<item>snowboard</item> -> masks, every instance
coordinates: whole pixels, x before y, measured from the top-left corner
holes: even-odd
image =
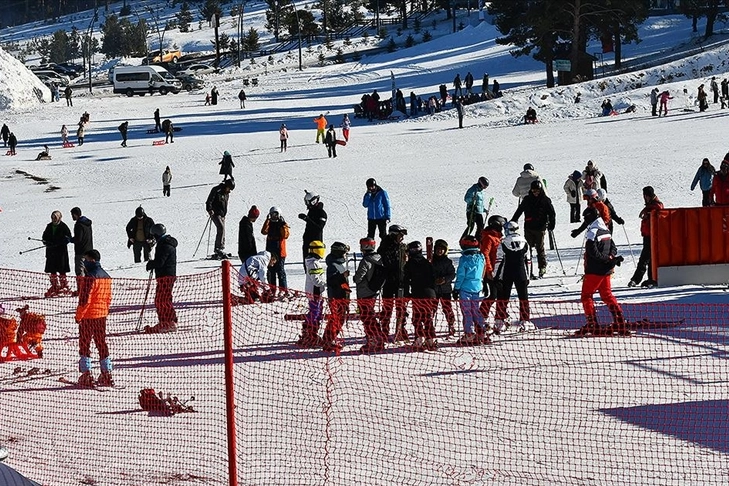
[[[343,140],[337,140],[336,143],[337,145],[346,146],[347,144],[347,142]]]

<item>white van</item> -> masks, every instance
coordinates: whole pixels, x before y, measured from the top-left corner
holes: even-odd
[[[182,87],[181,82],[175,78],[165,69],[159,66],[151,65],[144,65],[142,66],[116,66],[113,71],[112,81],[114,93],[123,93],[130,97],[136,94],[142,96],[147,93],[153,94],[154,92],[158,92],[162,95],[166,95],[168,92],[179,93]]]

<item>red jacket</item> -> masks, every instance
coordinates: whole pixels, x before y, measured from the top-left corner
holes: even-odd
[[[650,213],[654,210],[663,209],[663,203],[659,200],[657,196],[653,196],[655,197],[650,201],[649,201],[640,213],[641,223],[641,236],[646,237],[650,237]]]
[[[502,239],[501,233],[491,228],[486,228],[481,232],[479,244],[480,252],[485,256],[485,275],[492,276],[494,271],[497,253],[497,251]]]
[[[729,205],[729,175],[723,177],[720,171],[714,177],[712,182],[712,186],[710,191],[716,205]]]

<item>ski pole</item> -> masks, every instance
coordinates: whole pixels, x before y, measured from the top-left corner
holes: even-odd
[[[201,235],[201,237],[192,256],[194,258],[196,255],[199,249],[201,243],[207,230],[208,230],[208,226],[211,224],[212,216],[209,216],[209,218]]]
[[[578,256],[578,261],[576,265],[575,270],[574,276],[577,276],[579,268],[580,259],[582,254],[582,251],[584,247],[586,239],[584,236],[582,242]]]
[[[550,230],[549,233],[550,240],[554,240],[554,248],[558,257],[558,259],[563,275],[566,275],[559,251],[556,242],[556,238],[555,238],[552,230]]]
[[[44,248],[46,248],[46,245],[42,245],[42,246],[37,247],[22,251],[18,251],[20,255],[34,251]]]
[[[627,230],[626,230],[624,225],[620,225],[622,226],[626,237],[626,241],[628,242],[629,249],[634,265],[637,269],[637,264],[634,256],[631,244],[629,240]]]
[[[28,240],[32,241],[36,241],[43,242],[43,240],[38,238],[28,237]]]
[[[143,316],[148,298],[151,286],[153,275],[154,270],[150,270],[144,298],[140,313],[137,324],[136,331],[140,332],[143,320]]]

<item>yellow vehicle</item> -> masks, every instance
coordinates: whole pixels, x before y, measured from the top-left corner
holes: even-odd
[[[160,52],[159,50],[151,53],[147,56],[148,62],[152,63],[163,62],[168,62],[177,63],[182,54],[179,49],[164,49]]]

